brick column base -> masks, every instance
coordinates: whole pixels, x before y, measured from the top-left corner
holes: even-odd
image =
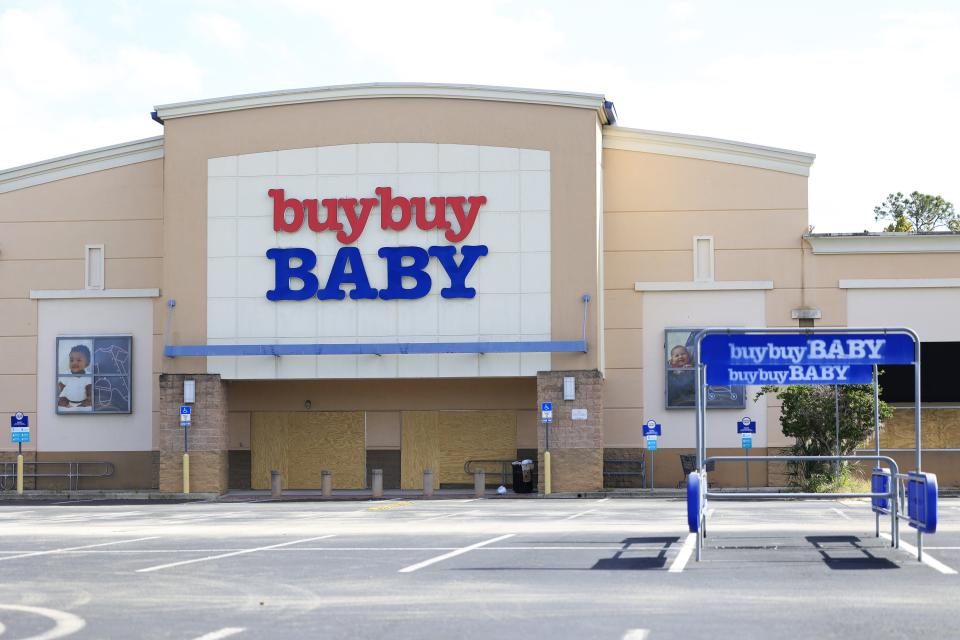
[[[603,486],[603,417],[602,376],[598,370],[539,371],[537,381],[538,403],[549,402],[553,403],[553,423],[549,425],[552,480],[552,492],[572,492],[601,490]],[[563,401],[564,380],[567,376],[574,378],[575,400]],[[545,431],[542,424],[538,431],[538,457],[541,470],[545,445]],[[543,472],[538,474],[539,491],[543,493]]]
[[[162,374],[160,378],[160,431],[159,436],[160,452],[159,491],[179,492],[183,490],[182,459],[184,451],[183,427],[179,427],[179,408],[183,402],[183,381],[189,379],[195,380],[196,401],[192,406],[192,421],[187,433],[190,458],[190,492],[208,492],[225,493],[228,487],[228,444],[226,387],[218,374]]]

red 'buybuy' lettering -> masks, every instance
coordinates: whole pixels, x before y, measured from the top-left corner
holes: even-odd
[[[273,199],[274,230],[292,233],[299,231],[305,220],[309,229],[316,232],[335,231],[337,240],[343,244],[350,244],[356,241],[363,232],[373,208],[379,206],[382,229],[399,231],[407,228],[412,222],[420,229],[425,231],[435,229],[445,230],[446,240],[455,243],[464,240],[471,232],[481,208],[487,201],[485,196],[408,197],[394,196],[390,187],[379,187],[374,190],[378,198],[302,199],[286,198],[284,189],[269,189],[267,195]],[[449,210],[457,222],[459,229],[455,231],[447,216]],[[342,211],[349,228],[348,232],[339,218]]]

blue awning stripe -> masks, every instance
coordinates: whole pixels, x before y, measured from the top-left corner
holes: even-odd
[[[455,353],[528,353],[587,352],[587,343],[583,340],[568,341],[486,342],[394,343],[318,344],[253,344],[231,345],[165,345],[164,352],[165,357],[250,356],[323,355],[377,355]]]

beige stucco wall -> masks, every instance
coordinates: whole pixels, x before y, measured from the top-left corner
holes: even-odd
[[[802,305],[802,235],[807,227],[807,177],[787,173],[712,161],[606,148],[603,152],[604,176],[604,229],[606,374],[604,444],[613,447],[637,447],[643,445],[640,424],[650,416],[676,424],[663,439],[663,447],[693,447],[692,411],[663,409],[663,326],[702,326],[711,323],[793,325],[789,310]],[[693,236],[713,236],[716,281],[774,281],[772,291],[659,293],[635,291],[635,282],[690,282],[694,276]],[[769,412],[759,407],[753,408],[764,432]],[[728,438],[719,438],[714,446],[732,446]],[[760,433],[756,445],[762,446],[767,434]]]
[[[159,414],[155,411],[154,394],[152,323],[152,300],[147,298],[133,299],[97,299],[39,300],[39,336],[37,370],[38,422],[37,444],[41,451],[149,451],[157,448],[155,425],[159,425]],[[132,412],[128,414],[56,414],[56,336],[94,336],[120,335],[132,337]]]
[[[167,120],[165,128],[164,256],[164,296],[178,300],[171,341],[177,344],[204,344],[206,340],[206,175],[208,158],[286,149],[368,142],[428,142],[540,149],[551,152],[551,228],[552,262],[551,324],[553,339],[577,339],[582,335],[582,294],[587,293],[596,301],[599,288],[596,163],[598,129],[595,110],[453,99],[365,99],[255,109]],[[587,369],[599,366],[597,349],[587,354],[554,354],[552,368]],[[206,371],[205,363],[193,357],[164,361],[165,372]],[[599,315],[597,305],[591,307],[587,340],[596,346]]]
[[[158,159],[76,176],[0,194],[0,354],[0,415],[22,410],[31,418],[32,442],[24,448],[33,450],[44,429],[47,412],[54,408],[45,404],[38,420],[38,360],[55,342],[56,335],[38,334],[38,301],[29,299],[31,290],[75,290],[84,288],[84,247],[88,244],[104,244],[106,288],[161,288],[163,164]],[[149,448],[155,441],[155,428],[150,428],[156,395],[157,351],[162,340],[162,301],[151,299],[145,302],[148,313],[138,320],[137,331],[144,331],[146,349],[137,352],[137,368],[142,366],[153,389],[137,407],[146,413],[147,434],[140,433],[136,442],[123,442],[135,449]],[[16,449],[7,438],[0,440],[0,450]],[[124,450],[101,443],[105,450]]]

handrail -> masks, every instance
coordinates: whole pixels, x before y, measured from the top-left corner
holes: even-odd
[[[100,478],[113,477],[115,470],[114,462],[107,461],[28,461],[24,460],[24,477],[40,478],[57,477],[67,478],[68,490],[78,490],[80,478]],[[6,478],[16,478],[16,462],[10,461],[0,461],[0,490],[7,490]],[[67,472],[42,473],[38,468],[45,465],[67,465]],[[81,467],[85,465],[103,465],[103,470],[98,473],[81,473]],[[32,466],[36,469],[32,472],[26,471],[27,466]]]

